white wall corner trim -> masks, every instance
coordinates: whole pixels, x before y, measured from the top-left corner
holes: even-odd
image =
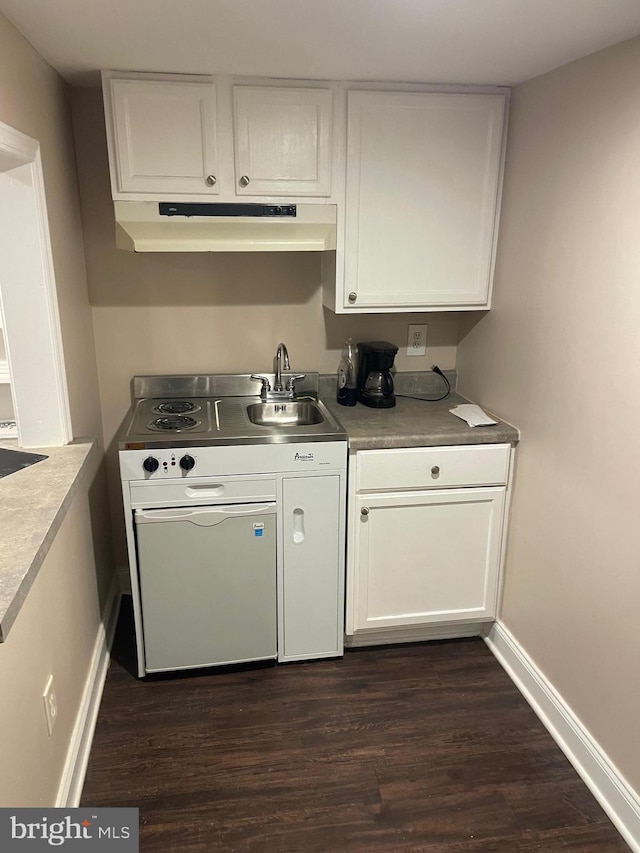
[[[634,790],[630,787],[586,728],[505,626],[498,622],[492,626],[485,639],[488,646],[602,807],[634,853],[640,853],[640,800]]]
[[[20,446],[25,447],[60,446],[72,441],[72,430],[62,340],[43,174],[38,142],[0,122],[0,305],[14,410],[17,422]]]
[[[55,806],[59,808],[71,808],[79,806],[99,710],[110,659],[110,651],[119,613],[120,593],[117,573],[113,579],[96,638],[90,667],[72,735],[56,799]]]

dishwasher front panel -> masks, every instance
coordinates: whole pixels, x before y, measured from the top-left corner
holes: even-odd
[[[146,672],[159,672],[273,658],[277,655],[276,617],[276,503],[265,503],[193,508],[134,510],[136,532]]]

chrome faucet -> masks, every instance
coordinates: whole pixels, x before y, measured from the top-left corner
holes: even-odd
[[[290,370],[290,364],[289,357],[286,345],[283,343],[279,343],[276,352],[274,359],[274,385],[273,389],[275,392],[279,392],[283,391],[282,378],[282,369]]]
[[[262,386],[260,395],[263,402],[282,400],[296,400],[296,393],[294,383],[298,380],[306,378],[306,374],[296,374],[289,377],[286,388],[283,387],[282,378],[282,372],[290,370],[290,363],[287,348],[284,343],[279,343],[276,352],[274,359],[274,376],[273,389],[271,386],[269,377],[252,373],[250,379],[262,382]]]

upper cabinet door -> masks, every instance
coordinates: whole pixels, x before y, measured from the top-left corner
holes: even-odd
[[[266,196],[329,196],[331,192],[331,140],[332,94],[330,89],[233,86],[236,194],[241,195]]]
[[[344,307],[359,310],[425,310],[488,308],[501,171],[505,102],[503,94],[408,93],[351,91],[348,97],[348,125]]]
[[[216,126],[216,89],[211,82],[176,82],[111,79],[111,92],[117,187],[118,193],[168,193],[170,199],[180,195],[205,194],[214,195],[218,194]]]

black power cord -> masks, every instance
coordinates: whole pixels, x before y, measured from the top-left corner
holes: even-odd
[[[451,394],[451,388],[449,380],[437,365],[432,365],[432,371],[440,376],[444,381],[446,385],[446,392],[442,396],[434,398],[417,397],[417,396],[402,394],[395,394],[396,397],[399,397],[418,400],[426,402],[437,402],[445,399]]]

